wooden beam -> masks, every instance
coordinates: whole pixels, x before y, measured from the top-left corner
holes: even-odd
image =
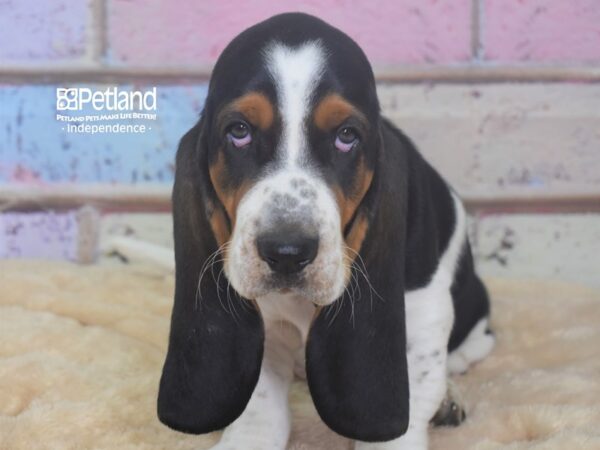
[[[171,187],[162,185],[84,184],[58,184],[42,186],[34,186],[18,184],[10,184],[8,185],[0,185],[0,210],[9,211],[63,210],[78,208],[85,205],[90,205],[104,212],[113,211],[124,211],[153,212],[170,211],[170,205]]]
[[[103,212],[127,211],[132,212],[169,212],[171,208],[171,186],[151,184],[139,185],[101,184],[83,184],[79,185],[61,184],[43,186],[12,184],[0,186],[0,211],[18,211],[63,210],[75,209],[87,205],[92,206]],[[461,193],[467,208],[471,213],[585,213],[589,212],[600,213],[600,192],[549,192],[524,195],[517,192],[509,192],[502,195],[488,196],[481,194]]]
[[[413,83],[430,82],[465,83],[534,82],[600,82],[600,66],[588,65],[529,65],[525,64],[513,65],[498,65],[486,63],[478,64],[395,66],[378,66],[373,69],[378,82]],[[43,83],[48,84],[59,84],[85,82],[124,83],[137,82],[145,82],[157,84],[199,83],[208,81],[213,66],[136,67],[124,66],[107,66],[90,63],[83,65],[55,65],[51,66],[39,65],[4,65],[0,71],[0,82],[15,84]]]

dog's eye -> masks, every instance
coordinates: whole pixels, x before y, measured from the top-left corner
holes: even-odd
[[[249,125],[244,122],[236,122],[230,127],[227,135],[236,148],[240,148],[247,145],[252,141],[252,137]]]
[[[358,141],[358,134],[354,128],[345,126],[339,129],[336,136],[335,145],[338,150],[342,152],[349,152],[355,146]]]

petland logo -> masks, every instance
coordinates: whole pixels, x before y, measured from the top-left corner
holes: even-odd
[[[57,88],[57,110],[62,111],[66,110],[75,111],[81,111],[85,105],[89,104],[97,111],[130,111],[134,109],[149,111],[156,111],[156,86],[149,91],[144,92],[138,91],[121,91],[116,87],[109,88],[104,91],[94,91],[88,88]]]
[[[142,120],[157,120],[157,87],[145,91],[120,89],[112,86],[102,90],[96,90],[85,87],[77,88],[56,88],[56,117],[59,122],[67,122],[65,130],[69,133],[144,133],[152,128],[142,124],[136,123]],[[96,122],[92,126],[83,122]],[[97,122],[114,122],[109,124],[103,124]]]

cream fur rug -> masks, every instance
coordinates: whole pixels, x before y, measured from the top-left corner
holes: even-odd
[[[204,449],[216,442],[219,434],[198,437],[177,433],[159,424],[155,414],[156,389],[164,356],[173,285],[172,277],[142,266],[84,267],[61,263],[0,261],[0,449]],[[600,293],[576,286],[550,282],[487,280],[493,296],[493,323],[499,342],[492,355],[465,375],[454,379],[469,413],[467,422],[457,429],[437,429],[431,431],[431,448],[443,450],[487,449],[600,449]],[[349,449],[349,442],[334,435],[318,420],[305,386],[297,381],[291,394],[295,420],[292,449]]]

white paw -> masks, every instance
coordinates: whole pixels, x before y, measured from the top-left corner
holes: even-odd
[[[287,445],[282,446],[279,444],[262,440],[259,442],[254,442],[250,441],[242,442],[241,441],[235,442],[219,442],[208,450],[286,450]]]
[[[495,337],[487,332],[488,326],[488,319],[486,318],[478,322],[460,346],[448,355],[447,367],[450,374],[461,374],[466,372],[470,365],[483,359],[490,353],[495,343]]]
[[[247,430],[243,433],[230,434],[226,432],[218,443],[214,446],[209,450],[286,450],[287,444],[287,439],[283,436],[277,436],[276,433],[270,435],[263,429],[257,428],[251,432]]]
[[[409,432],[404,436],[394,440],[386,442],[370,443],[355,441],[355,450],[427,450],[427,433],[413,433]]]

